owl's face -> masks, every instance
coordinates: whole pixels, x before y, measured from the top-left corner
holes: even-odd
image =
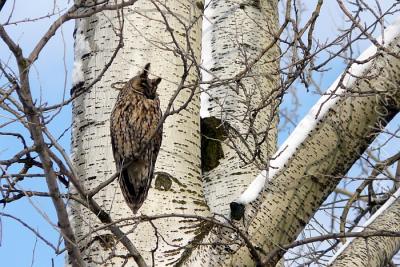
[[[155,99],[157,96],[157,87],[160,82],[161,82],[161,78],[149,79],[148,77],[150,65],[150,63],[147,63],[143,71],[129,81],[130,85],[129,87],[133,90],[134,90],[138,93],[143,94],[146,98],[151,99]]]

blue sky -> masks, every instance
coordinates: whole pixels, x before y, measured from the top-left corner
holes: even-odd
[[[73,40],[72,35],[74,24],[71,20],[54,36],[43,51],[31,72],[31,83],[36,99],[45,101],[51,104],[60,102],[64,93],[68,98],[70,85],[73,60]],[[51,266],[54,259],[54,266],[64,266],[64,256],[55,256],[53,251],[46,245],[15,221],[3,216],[0,223],[1,242],[0,251],[0,261],[2,266]],[[55,244],[59,240],[59,235],[51,223],[56,223],[54,210],[49,199],[36,197],[29,199],[25,198],[0,208],[0,212],[12,214],[26,222]],[[7,30],[14,40],[20,45],[27,56],[34,46],[57,16],[44,19],[7,26]],[[54,0],[38,0],[32,1],[16,0],[13,14],[10,21],[15,21],[44,16],[52,12]],[[327,5],[323,8],[320,19],[317,24],[316,33],[321,40],[329,38],[337,32],[337,27],[343,26],[343,19],[332,3],[336,1],[328,1]],[[50,129],[57,138],[71,123],[71,106],[66,106],[50,125]],[[292,119],[297,123],[320,96],[312,90],[308,92],[299,86],[298,96],[302,97],[298,117]],[[342,71],[344,66],[342,60],[336,60],[331,63],[321,82],[321,88],[325,89],[333,82]],[[0,137],[0,159],[7,158],[20,149],[21,145],[12,138]],[[28,178],[22,184],[22,189],[43,190],[44,184],[42,178]],[[14,66],[14,61],[9,61],[10,53],[0,40],[0,60]],[[11,10],[13,1],[8,1],[0,15],[0,23],[7,21]],[[70,140],[70,135],[68,131],[60,140],[61,145],[69,152]],[[290,127],[279,134],[279,143],[283,142],[294,127]],[[6,129],[0,129],[2,131],[20,131],[27,135],[25,130],[13,124]],[[54,9],[64,9],[70,1],[56,1],[59,6]],[[290,96],[286,96],[282,107],[290,107],[292,103]],[[360,52],[368,45],[365,41],[359,45]],[[0,124],[8,119],[1,116],[5,114],[0,111]],[[392,127],[398,127],[398,119],[391,123]],[[316,1],[308,1],[307,4],[314,6]],[[4,79],[0,77],[0,86],[4,84]],[[306,10],[304,14],[308,16],[311,10]],[[36,209],[42,210],[40,214]]]
[[[43,51],[31,72],[31,81],[34,94],[38,102],[42,99],[50,104],[60,102],[64,89],[68,98],[69,93],[71,73],[73,61],[73,39],[72,35],[74,22],[70,21],[51,39]],[[51,266],[54,260],[54,266],[64,266],[64,255],[57,256],[44,242],[37,240],[32,233],[16,221],[3,216],[1,220],[1,235],[0,260],[2,266]],[[56,223],[54,210],[49,198],[25,198],[9,204],[4,208],[0,206],[0,212],[12,214],[29,224],[42,235],[54,244],[58,243],[59,235],[51,224]],[[51,22],[55,20],[56,16],[37,21],[8,26],[7,31],[23,50],[26,57],[48,28]],[[41,0],[33,1],[16,1],[13,15],[10,21],[18,21],[27,18],[39,17],[51,13],[53,8],[53,1]],[[50,125],[51,130],[57,138],[71,123],[71,107],[69,106],[63,109]],[[21,145],[11,138],[0,137],[0,157],[4,159],[9,157],[12,153],[21,149]],[[42,191],[46,188],[43,182],[43,178],[30,178],[24,180],[21,189],[25,189]],[[0,23],[4,23],[9,17],[12,1],[8,1],[0,15]],[[3,62],[9,58],[10,54],[4,44],[0,41],[0,57]],[[69,151],[70,133],[66,133],[64,137],[60,139],[60,143]],[[1,131],[18,131],[28,135],[26,130],[14,124]],[[56,1],[64,6],[66,2]],[[4,122],[4,118],[0,117],[0,121]],[[2,85],[5,79],[0,79]],[[15,63],[10,61],[11,66]]]

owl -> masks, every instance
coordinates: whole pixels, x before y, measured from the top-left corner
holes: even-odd
[[[162,115],[160,107],[160,101],[156,92],[158,84],[161,82],[161,78],[151,79],[148,78],[149,74],[150,63],[145,65],[143,71],[128,81],[120,90],[114,107],[111,114],[110,123],[110,131],[112,148],[117,170],[121,171],[119,179],[121,190],[127,204],[135,214],[146,199],[153,175],[156,161],[160,149],[162,138],[162,125],[159,126]]]

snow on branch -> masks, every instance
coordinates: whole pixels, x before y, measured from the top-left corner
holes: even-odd
[[[341,74],[329,88],[327,91],[311,109],[307,115],[302,120],[291,134],[281,146],[272,158],[270,162],[269,170],[262,171],[235,202],[241,204],[245,205],[255,200],[264,188],[265,183],[267,179],[271,179],[282,170],[284,166],[293,155],[296,150],[316,126],[318,122],[322,120],[329,110],[334,107],[338,100],[343,96],[345,96],[347,88],[351,88],[356,80],[360,77],[370,68],[378,49],[375,45],[372,45],[367,49],[357,58],[356,62],[362,62],[361,64],[353,63],[345,75]],[[399,36],[400,32],[400,20],[392,24],[385,30],[383,35],[377,38],[378,43],[384,47],[391,43],[395,37]]]

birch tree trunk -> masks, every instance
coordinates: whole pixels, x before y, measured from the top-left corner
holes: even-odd
[[[268,163],[270,156],[276,151],[277,135],[277,107],[279,48],[273,41],[278,29],[278,14],[277,1],[249,1],[238,0],[234,1],[211,1],[205,12],[205,19],[209,20],[212,25],[210,29],[205,29],[210,47],[207,51],[209,54],[203,56],[208,60],[207,69],[211,70],[210,76],[218,81],[228,80],[207,90],[210,100],[209,106],[210,117],[217,119],[218,123],[214,127],[222,127],[229,138],[221,145],[222,152],[216,164],[205,171],[204,176],[204,184],[207,201],[212,211],[228,216],[230,212],[229,203],[233,202],[245,189],[257,175],[262,170],[268,169]],[[265,50],[270,43],[270,48]]]
[[[170,104],[171,97],[177,92],[180,82],[185,85],[199,83],[195,67],[200,58],[201,18],[200,5],[190,1],[156,2],[142,0],[136,2],[133,6],[119,11],[107,11],[81,19],[77,24],[76,34],[81,35],[89,42],[90,52],[81,57],[85,84],[89,84],[99,74],[99,70],[108,62],[118,43],[118,37],[115,33],[122,27],[124,47],[110,68],[96,86],[73,102],[73,127],[72,142],[73,160],[78,175],[87,189],[91,190],[110,177],[116,170],[113,159],[109,134],[109,118],[118,92],[112,89],[112,83],[126,81],[136,75],[146,63],[151,62],[151,75],[159,76],[163,78],[158,90],[163,111],[170,105],[176,109],[185,103],[191,96],[195,86],[180,90],[175,100]],[[201,181],[200,156],[199,101],[198,95],[195,91],[193,98],[185,109],[178,113],[168,117],[163,126],[164,130],[162,146],[156,165],[155,174],[147,200],[140,210],[142,214],[150,215],[170,213],[209,215],[208,209],[205,203]],[[185,251],[179,248],[194,239],[202,225],[194,224],[191,220],[172,218],[154,222],[154,225],[143,223],[139,225],[132,224],[121,229],[129,233],[129,237],[149,264],[153,261],[156,266],[177,263]],[[79,204],[71,206],[71,214],[77,238],[86,240],[83,253],[87,266],[121,266],[126,257],[126,251],[117,241],[112,239],[106,230],[92,232],[101,225],[97,217]],[[133,216],[123,199],[116,181],[105,188],[94,197],[104,210],[108,211],[114,220]],[[186,55],[184,63],[179,55]],[[184,72],[187,78],[183,80]],[[130,258],[128,265],[132,265]]]

